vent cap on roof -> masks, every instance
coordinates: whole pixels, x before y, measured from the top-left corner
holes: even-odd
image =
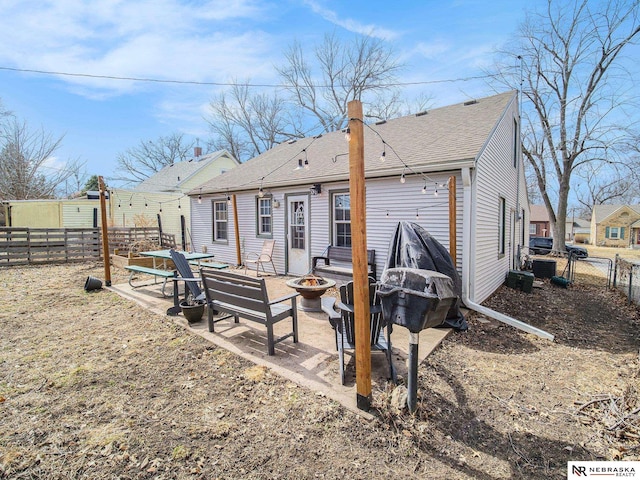
[[[426,111],[422,111],[415,114],[416,117],[418,117],[426,115],[429,112],[425,110]]]
[[[471,101],[464,102],[464,106],[466,106],[473,105],[478,103],[478,101],[474,99],[475,100],[469,100]]]

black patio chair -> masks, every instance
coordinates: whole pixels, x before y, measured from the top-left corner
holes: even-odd
[[[354,303],[353,280],[340,287],[340,301],[336,304],[338,311],[331,309],[323,308],[329,315],[329,319],[336,336],[336,347],[339,353],[339,358],[341,381],[345,385],[345,364],[344,357],[345,353],[352,354],[347,350],[355,350],[355,324]],[[383,319],[381,304],[377,291],[378,285],[374,279],[369,276],[370,330],[371,351],[381,351],[385,353],[389,367],[389,377],[397,384],[397,378],[395,368],[392,361],[391,348],[391,325]]]
[[[185,300],[190,295],[195,302],[206,302],[205,294],[200,287],[201,279],[196,277],[184,255],[172,248],[169,251],[171,258],[174,263],[179,276],[172,277],[174,284],[173,292],[174,306],[167,310],[167,315],[177,315],[181,310],[179,299],[178,282],[184,282],[185,286]]]

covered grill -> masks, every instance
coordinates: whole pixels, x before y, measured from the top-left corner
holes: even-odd
[[[447,250],[419,225],[411,222],[400,222],[390,244],[387,263],[381,277],[379,290],[384,318],[392,323],[406,327],[410,331],[409,352],[408,397],[407,402],[410,411],[414,412],[416,408],[418,355],[419,332],[424,329],[442,325],[460,330],[467,330],[467,324],[459,308],[461,289],[461,283],[456,269]]]
[[[438,292],[444,298],[455,297],[450,302],[446,301],[449,305],[449,309],[441,322],[442,326],[454,328],[458,330],[466,330],[468,326],[460,310],[460,297],[462,293],[461,281],[455,266],[447,249],[434,238],[421,226],[413,222],[398,222],[395,233],[389,245],[388,255],[383,276],[387,270],[402,269],[429,271],[431,273],[408,274],[403,277],[404,286],[399,284],[395,273],[385,276],[390,279],[389,284],[381,278],[382,290],[390,290],[396,288],[418,292],[429,293],[423,289],[428,285],[431,293]],[[451,285],[446,292],[444,284],[448,283],[439,276],[434,276],[433,272],[442,274],[450,279]],[[432,314],[430,319],[424,319],[429,325],[420,329],[432,327],[432,319],[436,316]],[[392,317],[384,317],[396,322]]]
[[[438,326],[442,324],[452,306],[457,302],[458,298],[451,278],[441,273],[435,271],[410,268],[391,268],[384,271],[381,278],[381,285],[378,290],[378,294],[381,298],[383,314],[384,318],[393,323],[407,328],[410,332],[417,333],[424,329]]]

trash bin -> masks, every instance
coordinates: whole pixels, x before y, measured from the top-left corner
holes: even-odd
[[[534,259],[532,263],[532,269],[533,273],[536,278],[550,278],[556,275],[556,260],[540,259]]]

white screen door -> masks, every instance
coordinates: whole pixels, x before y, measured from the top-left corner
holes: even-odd
[[[309,214],[308,195],[300,195],[287,197],[287,246],[288,274],[297,275],[306,275],[309,271],[309,227],[308,220]]]

